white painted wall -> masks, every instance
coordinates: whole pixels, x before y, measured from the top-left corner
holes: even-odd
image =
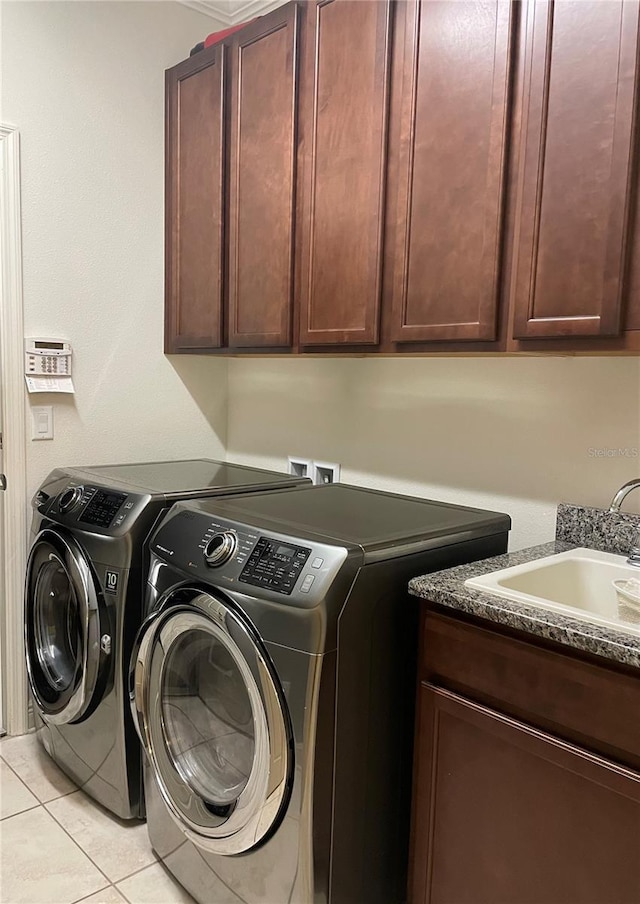
[[[54,404],[55,440],[26,444],[30,492],[54,466],[197,456],[224,457],[226,436],[226,362],[192,357],[167,359],[163,354],[163,205],[164,69],[187,56],[192,45],[217,28],[214,20],[172,2],[2,2],[2,120],[18,127],[21,133],[25,328],[28,335],[66,338],[73,344],[75,397],[33,395],[26,405]]]
[[[342,481],[508,512],[513,517],[512,550],[553,539],[557,503],[563,500],[605,507],[620,484],[640,475],[640,360],[632,358],[373,358],[354,359],[230,360],[227,457],[264,467],[283,468],[288,453],[342,463]],[[629,510],[640,511],[638,492],[626,500]]]

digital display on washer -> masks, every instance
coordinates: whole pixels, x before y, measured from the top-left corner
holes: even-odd
[[[109,527],[115,515],[127,497],[126,494],[102,491],[98,489],[93,495],[78,521],[80,523],[92,524],[101,527]]]
[[[274,539],[267,537],[260,537],[239,577],[239,581],[257,586],[267,587],[281,593],[290,595],[303,568],[311,553],[311,549],[301,546],[285,545]]]

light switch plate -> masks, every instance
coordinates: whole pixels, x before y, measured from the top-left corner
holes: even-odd
[[[32,426],[31,437],[33,441],[42,440],[53,439],[53,406],[35,406],[31,408],[32,420]]]

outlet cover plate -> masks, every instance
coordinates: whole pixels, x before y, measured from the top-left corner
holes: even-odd
[[[309,459],[296,456],[288,456],[287,463],[288,461],[287,473],[294,476],[301,477],[311,477],[313,470],[313,462]]]
[[[336,463],[319,461],[313,461],[312,475],[312,482],[317,485],[324,485],[332,483],[336,483],[340,481],[340,464]]]

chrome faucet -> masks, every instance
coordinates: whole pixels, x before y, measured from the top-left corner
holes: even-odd
[[[613,498],[609,509],[609,513],[619,513],[621,505],[623,501],[630,492],[636,489],[640,489],[640,478],[636,478],[624,484],[616,493]]]
[[[640,477],[626,483],[617,491],[613,498],[609,509],[609,513],[619,513],[623,501],[630,492],[636,489],[640,489]],[[635,566],[640,568],[640,529],[639,529],[629,553],[627,564]]]

